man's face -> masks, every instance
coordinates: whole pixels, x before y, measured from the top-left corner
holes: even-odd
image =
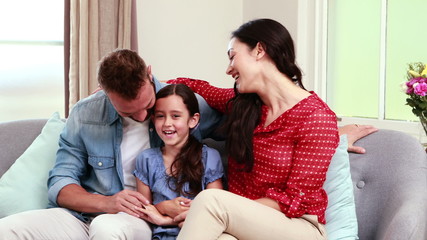
[[[129,117],[136,121],[143,122],[149,118],[149,110],[154,106],[155,102],[155,92],[153,83],[148,81],[145,85],[140,88],[138,95],[136,99],[130,100],[125,99],[118,94],[112,91],[108,92],[107,95],[116,110],[120,116],[125,117]]]

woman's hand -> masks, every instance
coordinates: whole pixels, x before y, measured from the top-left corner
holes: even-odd
[[[156,207],[161,214],[166,215],[167,215],[173,218],[180,214],[181,213],[188,210],[191,204],[191,200],[183,197],[177,197],[177,198],[170,200],[163,201],[157,204],[156,203]]]
[[[366,152],[367,151],[363,148],[358,146],[354,146],[354,143],[358,141],[360,139],[368,135],[377,131],[379,130],[373,126],[369,125],[367,125],[349,124],[341,127],[339,127],[339,135],[347,134],[348,144],[348,151],[362,154]]]

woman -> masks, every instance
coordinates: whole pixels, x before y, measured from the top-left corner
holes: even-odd
[[[272,19],[258,19],[246,23],[232,33],[228,51],[230,62],[226,72],[235,79],[234,91],[211,86],[206,82],[187,79],[177,79],[173,83],[184,83],[203,96],[211,106],[229,115],[224,128],[227,135],[227,148],[229,152],[228,172],[229,192],[221,190],[206,190],[200,193],[192,203],[185,222],[177,239],[327,239],[324,226],[327,197],[323,185],[328,167],[339,141],[336,116],[329,108],[315,93],[305,90],[301,80],[302,73],[295,62],[295,52],[292,38],[284,26]]]

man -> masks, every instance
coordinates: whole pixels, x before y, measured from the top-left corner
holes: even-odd
[[[80,101],[73,107],[59,141],[56,164],[49,174],[48,185],[49,209],[31,211],[10,216],[0,221],[0,231],[5,239],[22,239],[27,237],[37,239],[151,239],[151,230],[149,225],[139,217],[136,207],[140,207],[149,202],[136,189],[133,173],[136,155],[146,148],[159,146],[161,142],[149,120],[150,110],[155,104],[155,93],[165,85],[159,82],[153,77],[150,66],[146,66],[142,58],[135,52],[128,50],[116,50],[104,57],[100,62],[98,73],[98,81],[102,90]],[[201,140],[211,134],[221,120],[221,116],[210,108],[202,98],[198,96],[202,121],[193,134]]]

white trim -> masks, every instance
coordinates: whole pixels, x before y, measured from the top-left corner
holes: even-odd
[[[327,51],[328,43],[327,45],[328,33],[328,25],[327,27],[328,19],[328,0],[321,0],[316,2],[315,9],[315,37],[314,41],[315,49],[314,66],[315,76],[315,90],[326,103],[327,95]]]
[[[378,105],[378,120],[385,120],[385,96],[386,74],[386,49],[387,21],[387,0],[381,0],[381,8],[380,39],[380,53],[379,74]]]
[[[309,67],[311,63],[309,59],[310,54],[309,51],[310,41],[307,37],[310,31],[309,26],[310,26],[309,22],[310,10],[308,0],[299,0],[298,3],[297,36],[295,40],[294,38],[294,43],[296,47],[296,53],[297,63],[303,71],[303,79],[310,79],[310,71]],[[311,84],[313,83],[308,83]]]

